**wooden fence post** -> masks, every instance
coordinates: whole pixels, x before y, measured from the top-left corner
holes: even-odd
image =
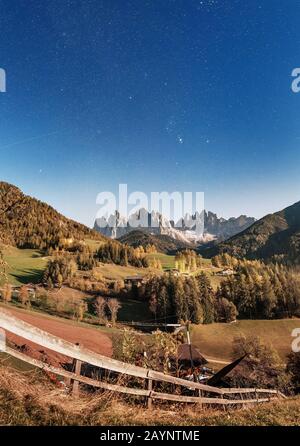
[[[277,398],[287,398],[278,390],[243,388],[222,389],[197,382],[192,382],[149,369],[139,367],[108,358],[76,345],[70,343],[30,325],[11,316],[7,311],[0,308],[0,343],[2,330],[6,330],[15,334],[20,337],[73,359],[73,368],[71,372],[61,368],[57,368],[40,359],[34,359],[12,348],[8,344],[3,350],[12,357],[51,373],[71,380],[71,384],[74,395],[78,395],[80,390],[79,383],[103,389],[141,397],[147,400],[148,409],[151,409],[153,401],[158,400],[197,404],[201,402],[203,406],[210,405],[221,405],[225,410],[240,404],[248,405],[263,402],[274,399],[271,395],[277,396]],[[89,364],[102,369],[143,379],[143,389],[138,389],[96,380],[80,374],[83,364]],[[156,382],[170,383],[174,386],[182,386],[186,389],[194,389],[193,396],[187,396],[171,393],[155,392]],[[6,346],[5,335],[2,342],[2,347]],[[236,399],[229,395],[240,395],[240,399]]]
[[[258,402],[259,396],[256,388],[255,391],[255,396],[257,404],[259,401]]]
[[[153,387],[153,382],[151,378],[148,378],[148,390],[150,393],[148,397],[148,399],[147,403],[148,409],[152,409],[152,400],[153,402],[151,395],[151,394]]]
[[[226,410],[226,405],[224,404],[223,403],[222,407],[225,412]],[[225,399],[224,396],[224,394],[222,394],[221,397],[221,399]]]
[[[73,361],[73,369],[75,374],[77,375],[81,375],[81,373],[82,361],[79,360],[74,358]],[[72,384],[72,395],[78,397],[79,395],[79,381],[75,380],[74,380]],[[79,344],[75,344],[78,346],[79,348]]]
[[[198,403],[200,408],[202,409],[203,408],[202,399],[202,391],[199,389],[198,391],[199,403]]]

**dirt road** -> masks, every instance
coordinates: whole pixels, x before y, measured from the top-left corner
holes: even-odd
[[[86,327],[77,323],[59,318],[47,316],[37,313],[16,309],[9,306],[5,308],[14,316],[30,324],[56,336],[73,343],[77,343],[86,348],[100,354],[111,357],[112,355],[112,342],[110,337],[105,333],[98,329]],[[19,337],[9,332],[7,336],[9,341],[15,343],[18,347],[22,347],[29,355],[38,358],[43,354],[47,356],[47,360],[53,365],[58,365],[58,363],[65,362],[67,358],[63,358],[62,356]]]

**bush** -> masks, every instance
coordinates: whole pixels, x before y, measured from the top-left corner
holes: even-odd
[[[44,279],[50,286],[53,284],[57,284],[61,286],[63,282],[73,278],[77,270],[77,265],[75,261],[72,256],[64,254],[66,255],[58,255],[53,259],[48,262],[47,268],[44,274]]]
[[[236,359],[246,354],[248,355],[243,360],[230,374],[226,380],[232,387],[254,387],[279,389],[286,392],[286,389],[281,387],[284,382],[287,387],[286,373],[278,355],[277,351],[270,346],[262,343],[259,337],[249,337],[247,338],[242,336],[236,338],[233,343],[233,357]]]
[[[291,382],[293,386],[293,389],[295,393],[300,393],[300,353],[293,352],[288,356],[287,369],[287,373],[289,373],[291,377]]]
[[[217,299],[216,308],[216,320],[219,322],[224,322],[229,323],[235,321],[238,315],[238,312],[234,304],[226,299],[227,298],[219,298],[221,299]]]

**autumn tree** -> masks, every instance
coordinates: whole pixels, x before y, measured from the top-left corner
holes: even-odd
[[[87,310],[88,309],[87,304],[85,301],[81,300],[74,303],[74,315],[77,319],[78,321],[82,321],[84,317],[84,314]]]
[[[104,263],[112,263],[117,264],[122,266],[126,266],[131,265],[137,267],[149,267],[149,261],[143,249],[143,253],[139,246],[136,250],[133,247],[119,243],[111,240],[101,245],[95,254],[95,258],[100,261]]]
[[[7,271],[8,267],[7,263],[4,259],[3,253],[0,245],[0,283],[2,280],[7,281]]]
[[[19,299],[23,307],[28,306],[30,303],[30,301],[28,289],[24,284],[20,289],[19,295]]]
[[[107,300],[104,298],[100,296],[96,298],[94,305],[95,311],[98,318],[100,324],[105,323],[106,321],[106,314]]]
[[[6,304],[10,302],[12,299],[12,288],[11,284],[7,283],[5,283],[3,287],[3,299]]]
[[[110,298],[107,302],[107,305],[111,315],[111,321],[112,325],[115,325],[117,318],[118,312],[121,307],[121,305],[118,300],[114,298]]]
[[[70,255],[65,254],[65,255],[60,254],[51,259],[48,263],[47,268],[44,274],[44,280],[49,284],[58,284],[60,287],[64,281],[71,280],[74,276],[77,270],[77,265],[73,257]]]
[[[279,388],[282,381],[284,381],[284,369],[277,352],[274,348],[266,344],[258,337],[254,336],[248,337],[241,336],[234,339],[233,346],[233,357],[234,359],[247,355],[236,369],[230,374],[231,384],[235,387],[260,387],[264,388],[268,387],[275,388]]]
[[[182,272],[182,273],[187,272],[187,273],[195,271],[202,265],[202,257],[192,250],[183,250],[176,254],[175,259],[175,268]]]
[[[218,289],[217,294],[218,298],[225,298],[234,303],[238,311],[240,318],[250,319],[261,318],[269,319],[273,318],[298,317],[300,314],[300,283],[299,274],[292,269],[283,265],[273,264],[268,264],[258,261],[240,260],[237,267],[235,266],[234,273],[222,281]]]
[[[286,367],[287,371],[291,377],[291,382],[293,386],[295,392],[298,393],[300,392],[300,352],[293,352],[288,355],[287,367],[286,365]]]
[[[160,270],[164,269],[162,267],[162,264],[160,260],[154,257],[149,259],[149,267]]]
[[[159,314],[159,320],[164,321],[169,323],[190,320],[194,323],[200,323],[202,320],[202,312],[199,297],[199,289],[196,280],[192,277],[177,277],[172,274],[166,274],[160,277],[154,276],[149,278],[145,285],[145,290],[144,294],[149,303],[149,308],[156,318]]]
[[[221,298],[216,300],[216,307],[215,311],[216,311],[215,317],[217,322],[224,322],[229,323],[235,321],[237,317],[238,313],[236,308],[234,304],[226,299],[227,298]]]
[[[79,245],[76,252],[77,253],[76,258],[76,262],[79,270],[85,270],[83,271],[91,270],[96,266],[96,262],[95,258],[94,253],[90,247],[83,245]]]

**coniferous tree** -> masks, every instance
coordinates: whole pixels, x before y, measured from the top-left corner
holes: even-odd
[[[215,296],[209,279],[203,271],[198,277],[200,304],[202,308],[203,312],[203,323],[207,324],[214,322],[215,304]]]

